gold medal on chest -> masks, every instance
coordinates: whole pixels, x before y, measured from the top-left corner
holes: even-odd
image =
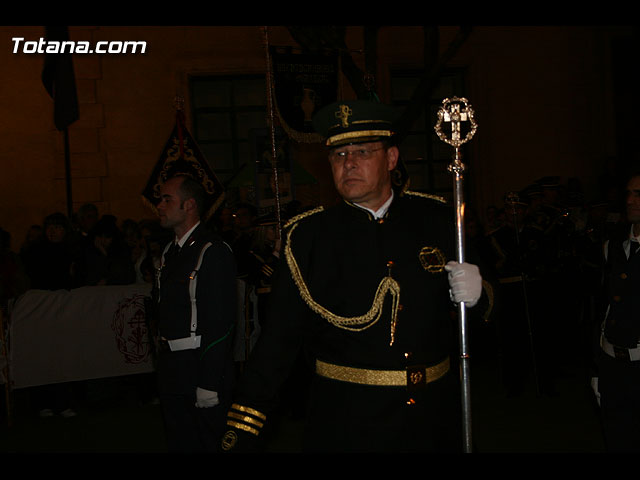
[[[444,254],[436,247],[432,247],[424,246],[420,251],[418,256],[421,264],[423,268],[427,271],[431,273],[438,273],[443,271],[445,264],[446,260]]]

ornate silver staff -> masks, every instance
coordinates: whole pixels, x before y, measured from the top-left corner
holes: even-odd
[[[477,125],[474,119],[474,113],[466,98],[453,97],[444,99],[438,113],[438,119],[434,128],[439,138],[455,148],[455,153],[453,161],[447,169],[454,174],[454,189],[457,259],[459,263],[464,263],[464,212],[465,206],[463,198],[463,176],[464,166],[461,160],[460,147],[472,138],[476,131]],[[463,431],[464,450],[467,454],[472,451],[471,416],[469,365],[469,358],[467,340],[466,308],[464,302],[460,302],[458,306],[459,318],[459,333],[461,368]],[[461,122],[469,122],[470,127],[463,139],[461,135]],[[451,137],[447,136],[443,131],[443,122],[451,123]]]

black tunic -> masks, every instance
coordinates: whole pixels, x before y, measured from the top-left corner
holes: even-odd
[[[303,345],[308,357],[337,365],[367,369],[402,370],[409,364],[436,365],[449,356],[454,346],[452,308],[444,263],[455,258],[453,211],[441,201],[412,194],[396,196],[383,220],[376,220],[367,211],[346,202],[332,208],[307,215],[292,222],[286,228],[285,259],[274,280],[268,321],[250,358],[234,402],[267,415],[276,406],[278,390],[292,368]],[[459,401],[456,369],[453,365],[449,373],[411,397],[417,402],[409,406],[407,387],[367,386],[315,376],[311,391],[305,448],[316,451],[366,451],[459,450]],[[390,291],[384,296],[380,316],[362,325],[345,325],[340,319],[363,316],[372,309],[377,290],[386,277],[391,277],[399,289],[397,321],[392,335],[392,309],[394,296]],[[239,449],[245,434],[237,431]]]
[[[601,413],[603,422],[603,430],[608,452],[640,452],[640,361],[627,358],[618,354],[627,349],[637,349],[640,341],[640,302],[638,293],[640,289],[640,255],[636,254],[628,260],[624,247],[624,242],[629,239],[631,225],[625,223],[618,232],[613,233],[608,245],[607,262],[605,268],[605,291],[608,297],[609,307],[603,333],[607,340],[620,351],[613,356],[601,350],[597,359]],[[638,246],[632,241],[633,247]]]
[[[161,390],[171,393],[195,393],[196,387],[218,392],[222,396],[229,394],[232,359],[232,329],[235,322],[236,294],[236,273],[233,255],[229,247],[202,226],[198,226],[177,255],[167,260],[160,274],[159,304],[157,309],[158,335],[169,340],[189,337],[191,321],[191,299],[189,293],[189,277],[194,269],[203,246],[209,241],[213,243],[206,252],[201,266],[197,274],[197,335],[202,335],[200,348],[161,355],[158,373]]]

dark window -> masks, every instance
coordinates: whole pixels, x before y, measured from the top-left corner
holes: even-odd
[[[251,159],[250,130],[266,127],[266,81],[264,75],[243,75],[241,76],[212,76],[194,77],[190,78],[191,101],[193,120],[193,134],[200,148],[221,182],[225,184]]]
[[[421,115],[413,125],[400,146],[401,155],[405,163],[410,176],[410,189],[425,192],[438,194],[450,198],[453,186],[452,174],[447,170],[454,154],[454,148],[439,139],[434,129],[437,119],[437,112],[442,104],[442,100],[456,96],[465,97],[463,72],[460,68],[446,71],[441,77],[438,87],[434,90],[425,104]],[[421,78],[422,71],[397,70],[391,72],[391,100],[394,105],[407,105]]]

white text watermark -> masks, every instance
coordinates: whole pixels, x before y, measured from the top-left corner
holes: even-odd
[[[36,41],[28,41],[23,37],[13,37],[13,53],[38,54],[60,54],[64,53],[77,54],[125,54],[146,53],[146,41],[97,41],[93,47],[90,41],[48,41],[42,38]]]

